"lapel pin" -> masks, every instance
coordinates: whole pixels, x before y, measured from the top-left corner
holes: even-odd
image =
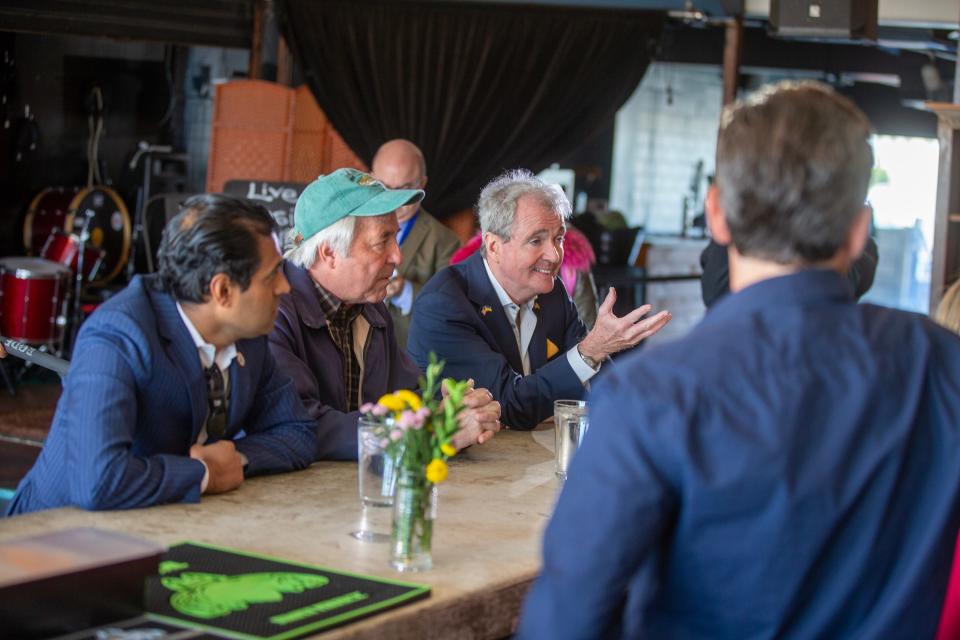
[[[488,306],[483,306],[480,311],[481,315],[485,316],[491,312],[493,311],[492,307]]]
[[[238,363],[240,367],[244,367],[245,365],[245,358],[242,352],[237,352],[236,358]]]
[[[539,311],[540,310],[540,306],[539,302],[534,302],[533,308],[535,311]]]

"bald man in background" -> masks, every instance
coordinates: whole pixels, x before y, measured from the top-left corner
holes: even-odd
[[[438,271],[449,264],[449,260],[461,243],[454,233],[421,208],[418,202],[397,209],[399,228],[397,239],[401,249],[402,260],[388,288],[386,301],[394,322],[397,341],[402,348],[406,347],[413,302],[423,285]],[[395,139],[382,144],[372,162],[372,175],[391,189],[425,189],[427,183],[426,166],[423,154],[417,146],[405,139]]]

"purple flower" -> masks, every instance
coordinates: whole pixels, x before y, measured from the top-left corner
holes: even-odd
[[[402,429],[406,430],[414,426],[416,419],[415,413],[409,410],[404,410],[401,414],[398,421],[398,426]]]
[[[390,432],[390,439],[396,442],[402,437],[403,433],[400,429],[395,429]]]
[[[390,412],[388,408],[380,404],[376,404],[372,409],[371,413],[375,416],[381,417],[386,415]]]
[[[371,413],[375,405],[373,403],[367,402],[360,407],[360,412],[364,414]]]
[[[421,426],[431,415],[431,410],[426,407],[421,407],[416,413],[419,420]]]

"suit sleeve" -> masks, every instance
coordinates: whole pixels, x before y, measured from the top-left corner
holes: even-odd
[[[274,358],[264,341],[262,343],[264,352],[263,363],[256,395],[244,425],[245,437],[235,441],[237,450],[247,457],[246,475],[253,475],[302,469],[314,462],[317,446],[317,439],[312,422],[304,409],[291,379],[278,368]]]
[[[138,372],[150,371],[150,355],[141,347],[150,343],[139,326],[124,314],[101,311],[87,322],[73,356],[71,369],[65,381],[63,396],[58,410],[68,417],[64,425],[67,435],[64,481],[69,483],[71,502],[86,509],[101,510],[135,508],[180,501],[197,502],[200,497],[200,486],[204,473],[203,464],[184,455],[160,454],[145,456],[137,455],[134,448],[136,430],[143,416],[138,416],[138,394],[144,391],[138,381]]]
[[[316,460],[355,460],[357,456],[357,421],[360,416],[359,412],[344,413],[322,402],[319,392],[319,383],[308,365],[299,354],[305,353],[302,345],[297,345],[291,325],[292,320],[282,306],[276,318],[274,329],[269,338],[269,347],[276,361],[277,366],[291,378],[294,386],[309,416],[313,420],[316,436]]]
[[[591,400],[590,429],[570,466],[569,474],[544,537],[542,569],[530,592],[522,614],[518,638],[552,638],[621,637],[623,616],[629,590],[644,567],[655,566],[678,511],[675,456],[658,434],[679,430],[678,412],[648,393],[641,393],[637,385],[610,375],[599,382]],[[645,586],[656,590],[656,575]]]
[[[477,387],[486,387],[501,404],[501,422],[515,429],[531,429],[543,420],[553,415],[553,400],[558,398],[579,399],[585,392],[582,384],[565,357],[554,358],[530,375],[524,376],[513,370],[506,357],[492,347],[480,334],[477,325],[480,321],[477,313],[464,298],[457,298],[438,289],[423,294],[415,303],[408,348],[418,366],[425,369],[431,351],[446,362],[444,374],[459,379],[474,378]],[[583,328],[580,323],[578,327],[567,326],[567,342]]]

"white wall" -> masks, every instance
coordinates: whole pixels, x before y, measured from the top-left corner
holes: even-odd
[[[719,66],[652,63],[636,91],[616,116],[610,207],[622,211],[631,226],[644,225],[648,233],[680,233],[683,201],[689,192],[696,162],[704,160],[703,176],[713,173],[717,131],[722,104],[722,74]],[[700,185],[700,201],[692,205],[690,217],[700,210],[706,186],[703,179]]]

